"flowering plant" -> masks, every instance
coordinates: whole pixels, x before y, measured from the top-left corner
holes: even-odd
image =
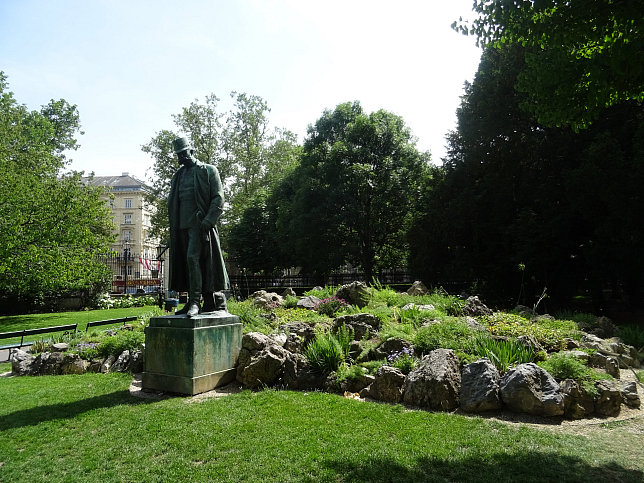
[[[417,364],[417,360],[414,356],[414,352],[413,348],[404,347],[401,351],[393,352],[387,356],[387,361],[389,365],[398,369],[404,374],[408,374],[410,372],[415,368]]]
[[[339,309],[348,305],[344,299],[340,299],[334,296],[332,296],[322,300],[316,304],[315,309],[318,313],[328,316],[332,318]]]

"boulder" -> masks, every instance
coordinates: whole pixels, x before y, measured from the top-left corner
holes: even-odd
[[[344,392],[359,393],[370,386],[375,380],[374,376],[365,373],[364,375],[359,377],[348,380],[343,381],[340,385],[341,390]]]
[[[144,372],[144,352],[141,350],[133,350],[130,355],[130,362],[128,367],[128,371],[134,373],[134,374]]]
[[[502,401],[511,410],[515,412],[546,416],[558,416],[564,414],[563,394],[559,385],[549,373],[534,363],[526,363],[509,370],[501,379],[500,392]]]
[[[12,374],[20,376],[31,374],[32,364],[36,357],[20,349],[13,349],[10,354],[9,361],[10,359],[12,370]]]
[[[288,296],[296,297],[297,295],[295,291],[290,287],[288,287],[282,292],[281,296],[284,298],[286,298]]]
[[[639,397],[637,389],[637,384],[634,382],[625,382],[621,384],[621,389],[622,401],[626,406],[630,408],[639,409],[641,405],[640,397]]]
[[[251,333],[243,334],[240,353],[238,358],[237,373],[237,380],[241,383],[241,375],[246,366],[249,365],[253,357],[266,348],[275,344],[271,338],[258,332],[249,332]]]
[[[523,305],[517,305],[513,310],[512,312],[517,314],[518,315],[527,319],[531,319],[531,318],[536,316],[537,315],[534,309],[528,307]]]
[[[476,413],[486,411],[500,409],[502,405],[500,400],[499,389],[500,375],[498,370],[488,358],[484,358],[466,365],[461,374],[460,406],[464,411]]]
[[[100,372],[102,373],[106,373],[110,372],[111,367],[114,363],[116,361],[116,357],[114,355],[110,355],[101,363]]]
[[[252,389],[264,386],[270,386],[277,382],[281,376],[283,371],[283,365],[286,360],[288,352],[280,346],[275,345],[271,345],[253,356],[249,362],[243,367],[238,367],[237,380],[243,385]]]
[[[600,380],[595,382],[595,386],[598,392],[598,394],[595,399],[595,412],[600,415],[603,416],[611,417],[619,415],[621,407],[622,399],[620,388],[616,382],[609,380]]]
[[[370,293],[367,285],[363,282],[356,281],[342,286],[335,293],[336,298],[345,300],[350,305],[355,305],[362,308],[368,304],[370,297]]]
[[[64,360],[64,354],[60,352],[44,352],[35,357],[31,367],[31,375],[59,375],[62,371],[62,364]]]
[[[405,381],[405,375],[399,370],[389,366],[383,365],[378,370],[375,375],[374,381],[369,385],[366,391],[362,391],[361,395],[364,394],[376,400],[393,403],[399,403],[402,399],[402,388]]]
[[[447,349],[438,349],[431,352],[422,359],[416,368],[407,376],[403,390],[403,398],[404,402],[411,405],[449,411],[457,408],[459,404],[459,396],[461,381],[461,376],[458,364],[458,360],[453,350]]]
[[[297,308],[304,308],[308,310],[314,310],[322,300],[317,297],[313,296],[307,296],[299,299],[297,303]]]
[[[527,349],[531,349],[535,354],[539,352],[545,351],[543,347],[539,342],[534,335],[529,334],[527,335],[523,335],[516,338],[517,342]]]
[[[613,357],[607,357],[606,360],[605,367],[606,373],[610,375],[616,379],[620,379],[621,375],[620,372],[619,363],[617,359]]]
[[[86,372],[90,364],[90,362],[81,358],[76,354],[67,354],[61,367],[61,374],[82,374]]]
[[[283,377],[282,379],[284,386],[290,389],[309,390],[314,390],[321,389],[326,381],[326,376],[312,370],[305,356],[300,354],[287,353],[283,368]]]
[[[483,304],[477,296],[471,296],[467,298],[467,299],[465,304],[462,309],[462,314],[466,316],[473,316],[471,317],[486,315],[492,315],[492,310],[488,308],[485,304]]]
[[[58,343],[52,344],[51,349],[52,352],[65,352],[69,349],[69,345],[67,343],[61,342],[62,343]]]
[[[564,379],[560,385],[564,400],[564,417],[571,419],[581,419],[590,416],[594,411],[594,398],[581,386],[574,379]]]
[[[367,334],[372,335],[377,332],[381,327],[382,323],[380,319],[372,314],[364,313],[357,314],[345,315],[338,317],[334,320],[333,331],[334,333],[344,325],[350,330],[353,330],[354,336],[354,340],[360,340]]]
[[[279,330],[289,335],[293,334],[299,337],[302,342],[305,345],[315,339],[315,327],[311,325],[304,322],[290,322],[292,323],[285,324],[279,327]]]
[[[428,288],[425,286],[423,282],[419,281],[415,281],[407,291],[407,294],[411,296],[419,296],[428,294],[429,292]]]
[[[463,319],[469,328],[477,332],[487,332],[488,330],[486,327],[481,324],[474,318],[470,316],[467,316],[463,318]]]
[[[583,348],[592,349],[604,356],[611,356],[617,359],[621,368],[635,367],[639,367],[639,359],[637,351],[634,347],[624,344],[619,338],[603,339],[593,334],[582,333],[582,337],[581,344]],[[597,366],[599,367],[605,367],[605,363]]]
[[[411,352],[413,352],[413,344],[410,342],[400,338],[391,338],[384,341],[381,345],[376,348],[375,353],[375,359],[382,359],[387,357],[395,353],[399,353],[406,349]]]
[[[264,290],[254,292],[251,296],[253,299],[253,304],[258,307],[265,310],[270,310],[274,308],[280,307],[283,303],[283,297],[274,292],[268,292]]]
[[[126,371],[130,361],[130,351],[125,349],[118,357],[114,363],[110,368],[110,372],[124,372]]]

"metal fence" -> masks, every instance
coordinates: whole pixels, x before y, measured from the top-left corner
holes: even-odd
[[[163,281],[164,259],[153,259],[133,254],[128,252],[126,253],[116,253],[98,258],[99,260],[107,265],[113,273],[112,280],[111,292],[115,294],[129,294],[154,293],[163,291]]]

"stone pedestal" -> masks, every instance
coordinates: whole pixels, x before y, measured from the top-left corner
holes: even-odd
[[[233,381],[235,377],[237,360],[241,349],[242,327],[238,317],[222,311],[199,315],[191,318],[175,315],[151,318],[149,326],[145,329],[145,367],[142,383],[144,389],[157,390],[192,395],[204,392]]]

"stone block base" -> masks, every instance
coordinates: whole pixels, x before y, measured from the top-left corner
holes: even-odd
[[[145,368],[142,381],[142,389],[155,390],[191,395],[201,393],[231,382],[235,379],[235,368],[241,348],[242,327],[238,317],[225,312],[216,312],[208,314],[202,314],[191,318],[175,315],[151,318],[150,323],[145,332]]]

